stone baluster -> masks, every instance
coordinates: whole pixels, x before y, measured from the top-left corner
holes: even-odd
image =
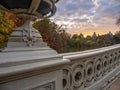
[[[66,66],[63,70],[63,86],[64,90],[101,90],[101,88],[103,89],[104,84],[105,86],[105,87],[112,81],[111,78],[113,79],[117,76],[114,76],[115,73],[119,73],[117,72],[117,68],[119,72],[120,66],[120,47],[115,48],[108,49],[104,48],[103,50],[93,50],[93,52],[85,52],[78,54],[80,53],[74,54],[75,53],[71,54],[63,55],[63,57],[68,59],[72,62],[70,64]],[[93,85],[97,83],[99,83],[98,86]],[[95,89],[96,88],[98,89]]]

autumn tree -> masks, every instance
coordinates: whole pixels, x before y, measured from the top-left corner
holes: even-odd
[[[118,18],[116,23],[120,28],[120,15],[119,18]]]
[[[43,41],[47,43],[48,45],[49,46],[54,49],[58,51],[59,52],[60,52],[61,48],[66,47],[67,43],[67,39],[69,38],[69,34],[68,36],[67,34],[64,30],[60,30],[63,32],[59,33],[57,30],[59,26],[53,22],[52,22],[48,19],[43,19],[45,20],[38,21],[33,24],[33,25],[40,33],[42,35]]]
[[[4,10],[0,10],[0,48],[3,48],[8,39],[9,35],[15,30],[16,24],[18,21],[19,20],[16,15],[10,12]]]
[[[115,41],[117,44],[120,43],[120,30],[119,31],[116,32],[114,36]],[[119,18],[117,20],[116,24],[118,25],[119,29],[120,29],[120,15]]]
[[[114,36],[115,42],[116,44],[120,43],[120,31],[117,31]]]

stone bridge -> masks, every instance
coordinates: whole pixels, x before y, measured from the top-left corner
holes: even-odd
[[[4,52],[0,53],[0,90],[107,90],[109,87],[113,82],[115,80],[120,77],[120,44],[119,44],[111,46],[97,49],[95,49],[86,51],[70,53],[61,54],[57,54],[56,51],[52,50],[49,48],[32,49],[28,51],[24,50],[18,52],[16,49],[11,51],[12,50],[8,50]]]

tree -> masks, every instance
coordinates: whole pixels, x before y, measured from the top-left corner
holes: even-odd
[[[116,24],[119,26],[120,26],[120,16],[117,20]]]
[[[84,38],[84,35],[81,33],[80,32],[79,38]]]
[[[89,34],[86,38],[87,40],[91,40],[92,38]]]
[[[97,39],[97,35],[95,31],[92,36],[93,41],[94,40]]]
[[[16,15],[10,12],[4,10],[0,10],[0,48],[3,48],[8,39],[9,35],[15,30],[16,26],[16,21],[17,23],[19,19],[18,19]]]
[[[48,19],[43,19],[45,20],[38,21],[33,24],[33,25],[40,33],[42,35],[43,41],[47,43],[48,45],[49,46],[54,49],[58,51],[58,53],[60,49],[61,51],[61,48],[66,47],[67,43],[67,38],[68,40],[69,36],[65,31],[60,33],[57,32],[58,26],[58,25],[53,22],[52,22]]]
[[[120,43],[120,31],[117,31],[114,36],[115,41],[117,44]],[[119,18],[118,18],[116,23],[119,27],[120,30],[120,15]]]
[[[78,37],[77,33],[76,35],[75,33],[72,37],[73,40],[77,39]]]
[[[114,36],[115,42],[116,44],[120,43],[120,31],[117,31]]]

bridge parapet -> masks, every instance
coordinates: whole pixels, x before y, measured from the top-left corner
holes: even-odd
[[[63,73],[63,86],[64,90],[97,90],[102,90],[106,88],[108,84],[112,82],[119,74],[120,76],[120,45],[114,45],[116,46],[111,46],[104,48],[92,50],[80,52],[67,54],[63,54],[63,58],[68,59],[70,60],[70,64],[65,67],[64,66]]]
[[[91,50],[79,52],[70,53],[62,54],[57,54],[56,51],[52,50],[49,48],[43,48],[39,50],[38,48],[37,48],[33,50],[32,49],[28,51],[22,50],[18,52],[16,49],[13,51],[0,52],[0,90],[105,90],[112,82],[115,79],[120,76],[120,44],[117,45],[115,45],[107,47]]]

